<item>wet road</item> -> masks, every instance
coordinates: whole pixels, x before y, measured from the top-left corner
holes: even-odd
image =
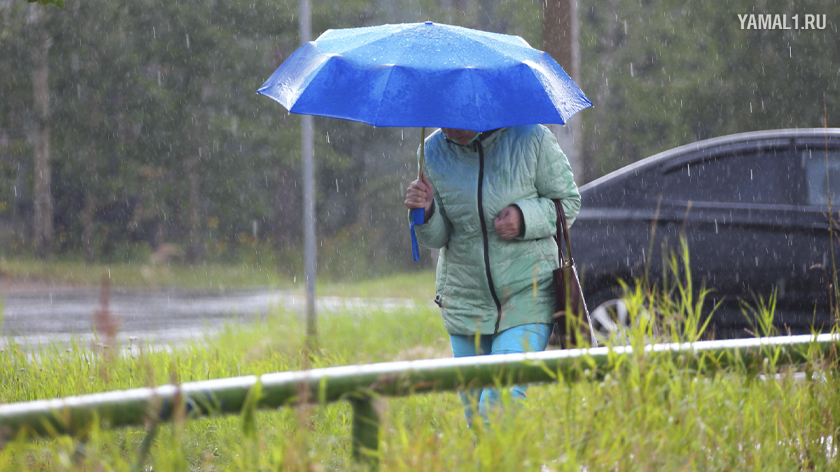
[[[263,318],[270,310],[279,308],[304,313],[306,297],[287,291],[260,290],[220,293],[180,290],[148,290],[115,288],[111,290],[108,302],[108,309],[119,325],[119,340],[131,343],[142,341],[157,345],[173,343],[204,336],[221,328],[228,322],[246,322]],[[19,343],[37,344],[66,343],[74,336],[89,341],[93,341],[93,315],[101,306],[99,289],[56,288],[52,289],[14,291],[0,295],[3,305],[1,346],[7,344],[10,338]],[[341,309],[367,309],[372,308],[397,309],[413,306],[412,300],[388,299],[375,300],[337,297],[320,297],[318,301],[318,313]]]

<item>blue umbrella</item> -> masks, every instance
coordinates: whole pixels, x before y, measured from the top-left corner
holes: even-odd
[[[280,103],[291,112],[357,121],[380,127],[439,127],[485,131],[507,126],[542,123],[564,124],[572,115],[592,104],[565,72],[547,53],[532,48],[520,37],[479,31],[461,27],[426,22],[422,23],[330,30],[300,48],[282,64],[258,91]]]
[[[329,30],[316,39],[302,46],[285,61],[259,89],[258,93],[272,98],[294,113],[346,119],[381,127],[439,127],[485,131],[508,126],[543,123],[565,124],[572,114],[593,105],[560,66],[546,53],[532,48],[520,37],[479,31],[461,27],[426,22],[421,23]],[[412,233],[414,260],[419,258],[413,226],[424,222],[423,209],[412,211]]]

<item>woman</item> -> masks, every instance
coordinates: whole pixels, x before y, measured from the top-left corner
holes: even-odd
[[[569,163],[550,131],[542,125],[524,125],[483,132],[443,128],[429,136],[425,143],[425,164],[419,181],[412,182],[407,189],[405,203],[409,209],[425,208],[426,223],[415,227],[418,243],[426,248],[441,248],[436,274],[436,302],[440,307],[455,357],[489,354],[516,353],[545,350],[551,331],[551,317],[554,311],[552,271],[558,267],[557,246],[552,236],[556,233],[556,216],[553,198],[561,201],[570,226],[580,209],[580,198]],[[460,393],[468,424],[472,426],[473,398],[480,395],[478,411],[486,423],[489,417],[489,409],[499,403],[500,393],[496,388]],[[510,389],[514,398],[524,399],[526,386],[517,386]]]

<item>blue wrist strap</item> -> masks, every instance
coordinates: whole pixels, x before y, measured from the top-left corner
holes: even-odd
[[[423,225],[425,222],[425,208],[417,208],[411,210],[411,220],[410,225],[412,244],[412,254],[414,262],[419,261],[420,254],[419,251],[419,247],[416,236],[415,230],[415,226]]]

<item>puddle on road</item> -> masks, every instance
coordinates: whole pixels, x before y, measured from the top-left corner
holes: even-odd
[[[157,291],[114,289],[110,293],[108,309],[119,325],[118,337],[121,346],[144,343],[154,346],[165,347],[204,337],[214,333],[230,321],[247,322],[264,318],[271,310],[279,309],[304,313],[307,298],[291,292],[265,290],[236,292],[220,294],[178,290]],[[68,347],[73,337],[90,347],[96,343],[93,333],[93,314],[101,308],[98,289],[58,289],[49,291],[13,292],[3,296],[2,336],[0,348],[12,341],[19,345],[46,346],[56,343]],[[416,304],[411,300],[320,297],[317,302],[317,311],[322,312],[345,310],[382,309],[386,310],[412,308]]]

